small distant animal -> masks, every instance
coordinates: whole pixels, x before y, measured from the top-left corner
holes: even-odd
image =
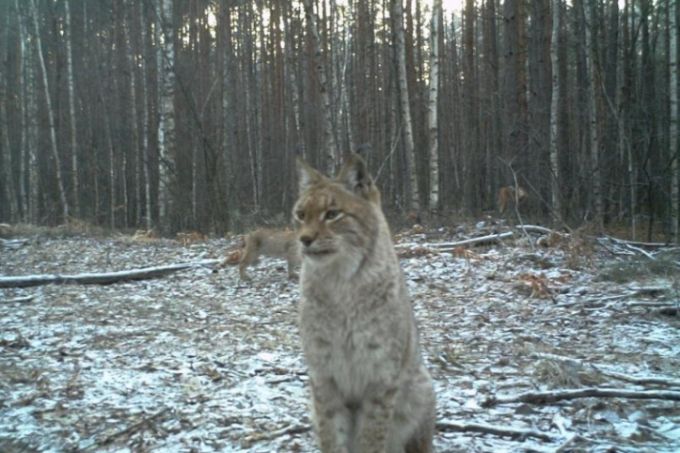
[[[287,261],[289,278],[294,279],[298,277],[294,269],[300,262],[300,247],[294,231],[288,230],[262,228],[254,231],[248,234],[245,240],[245,247],[242,253],[239,265],[239,275],[242,280],[250,280],[251,278],[247,272],[247,267],[255,264],[262,255],[278,258],[282,258]]]
[[[514,206],[521,201],[526,198],[528,194],[521,186],[517,186],[517,190],[515,190],[515,186],[509,185],[511,186],[505,186],[500,188],[497,195],[497,205],[499,213],[503,214],[508,208]]]
[[[187,246],[199,242],[203,242],[208,238],[203,234],[196,231],[190,231],[188,232],[179,232],[176,236],[177,240],[181,242],[183,246]]]

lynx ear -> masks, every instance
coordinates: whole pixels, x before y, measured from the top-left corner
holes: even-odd
[[[368,171],[367,165],[363,159],[359,154],[352,153],[345,162],[336,179],[343,184],[350,191],[366,199],[373,199],[373,194],[377,191],[374,185],[373,180]]]
[[[312,185],[319,182],[323,179],[323,175],[308,164],[299,157],[296,159],[299,179],[299,192],[302,193],[303,192]]]

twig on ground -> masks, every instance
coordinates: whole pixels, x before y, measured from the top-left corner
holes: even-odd
[[[15,249],[17,249],[22,246],[28,243],[28,239],[6,239],[0,238],[0,245],[6,248]]]
[[[478,245],[497,242],[503,239],[506,239],[512,237],[514,233],[511,231],[508,232],[495,234],[463,240],[455,242],[433,243],[423,244],[423,247],[434,248],[441,252],[452,252],[456,247],[470,245]]]
[[[301,425],[290,425],[280,429],[263,433],[256,433],[247,437],[245,440],[248,445],[263,441],[270,440],[286,435],[290,435],[303,434],[311,430],[311,426]]]
[[[670,378],[646,377],[639,377],[611,371],[603,370],[598,366],[592,364],[592,367],[599,371],[603,375],[638,385],[658,385],[670,387],[680,387],[680,380]]]
[[[35,295],[27,295],[29,296],[25,296],[8,299],[4,300],[0,300],[0,302],[7,303],[14,303],[16,302],[21,303],[25,303],[30,302],[35,299]]]
[[[650,253],[646,251],[639,247],[630,244],[626,244],[627,248],[643,255],[649,259],[653,261],[657,259]]]
[[[106,436],[100,440],[96,440],[87,447],[82,450],[84,451],[98,449],[103,446],[111,443],[118,438],[128,435],[134,434],[137,431],[159,418],[163,415],[170,411],[170,408],[164,408],[159,411],[128,426],[123,429]]]
[[[578,440],[582,439],[583,438],[579,435],[574,433],[564,442],[558,447],[554,450],[554,453],[559,453],[567,451],[569,451],[572,444]]]
[[[447,431],[460,432],[472,432],[488,434],[522,440],[528,438],[534,438],[549,442],[557,441],[554,437],[539,431],[533,430],[529,430],[501,427],[477,423],[463,423],[447,420],[448,421],[438,422],[436,426],[438,431],[447,432]]]
[[[523,224],[517,226],[523,228],[526,232],[530,233],[547,234],[552,234],[556,233],[562,235],[566,235],[565,233],[561,233],[557,231],[538,225]]]
[[[630,245],[644,247],[656,248],[661,247],[665,247],[669,245],[668,243],[652,242],[644,242],[628,240],[619,239],[609,235],[605,235],[605,237],[615,243]]]
[[[516,395],[502,396],[491,396],[482,403],[483,408],[502,404],[520,402],[539,404],[551,403],[566,400],[590,397],[603,398],[649,399],[656,399],[676,401],[680,401],[680,391],[642,390],[641,391],[610,388],[585,388],[581,389],[572,389],[538,392],[528,392]]]
[[[645,377],[640,377],[608,370],[604,369],[606,365],[589,363],[578,359],[549,353],[536,353],[529,354],[532,359],[550,360],[563,363],[571,366],[579,368],[589,367],[606,376],[638,385],[662,385],[670,387],[680,387],[680,380],[670,378],[649,376]]]

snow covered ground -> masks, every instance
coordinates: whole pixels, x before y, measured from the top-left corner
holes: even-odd
[[[54,285],[0,289],[0,451],[191,451],[316,452],[309,419],[306,369],[301,357],[296,320],[299,293],[296,283],[288,281],[284,261],[265,259],[251,271],[253,282],[241,283],[236,268],[196,267],[156,279],[101,285]],[[566,245],[533,249],[523,240],[432,254],[422,247],[427,243],[463,239],[461,233],[401,234],[399,251],[420,327],[424,353],[435,382],[438,404],[437,452],[591,451],[596,452],[680,452],[680,319],[678,315],[680,272],[677,257],[652,272],[655,249],[642,255],[620,245]],[[136,241],[130,238],[35,237],[23,243],[0,244],[0,275],[67,274],[114,271],[219,258],[234,244],[221,238],[184,246],[173,240]],[[620,398],[607,395],[550,401],[503,402],[504,398],[531,392],[586,388],[635,391]]]

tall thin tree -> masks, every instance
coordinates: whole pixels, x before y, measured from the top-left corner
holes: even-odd
[[[415,213],[419,213],[421,208],[421,203],[419,189],[417,179],[417,172],[415,166],[415,148],[413,132],[406,66],[406,51],[404,27],[403,23],[404,15],[402,0],[390,0],[391,4],[391,9],[390,11],[393,29],[395,50],[396,54],[396,64],[401,120],[401,127],[404,139],[406,170],[406,177],[408,181],[407,200],[409,204],[409,208]]]
[[[340,158],[333,125],[332,114],[331,97],[329,93],[328,78],[326,72],[321,46],[321,40],[317,22],[317,16],[314,10],[314,0],[304,0],[305,15],[307,22],[308,32],[312,43],[313,53],[314,67],[319,80],[320,93],[322,105],[322,117],[324,144],[324,152],[326,155],[326,165],[329,173],[333,174],[339,162]]]
[[[601,188],[600,147],[600,139],[596,98],[599,77],[597,67],[597,53],[593,36],[595,15],[595,0],[584,0],[580,3],[583,10],[582,17],[585,28],[585,56],[587,80],[586,85],[587,120],[589,139],[590,168],[592,193],[592,199],[595,225],[602,230],[604,224],[603,201]]]
[[[75,84],[73,57],[73,37],[71,21],[70,0],[65,0],[65,23],[64,36],[65,40],[67,63],[66,61],[68,94],[71,155],[71,166],[72,198],[74,206],[74,216],[78,217],[81,215],[80,200],[79,165],[79,157],[77,126]]]
[[[173,0],[157,0],[156,7],[160,33],[157,53],[159,83],[158,102],[159,117],[158,126],[159,169],[159,194],[158,198],[160,228],[171,229],[175,226],[173,216],[175,207],[174,203],[175,157],[175,106],[174,102],[176,81],[175,70],[175,57],[173,9],[174,5]]]
[[[676,243],[680,242],[680,166],[679,162],[680,156],[680,151],[678,147],[678,139],[680,118],[678,108],[678,63],[680,59],[678,41],[678,1],[671,0],[666,2],[668,16],[669,30],[669,81],[670,87],[669,91],[670,105],[669,142],[669,157],[671,160],[671,217],[673,238]]]
[[[560,22],[560,14],[561,4],[560,0],[552,0],[551,4],[552,10],[552,20],[550,54],[552,75],[552,91],[550,109],[550,160],[551,178],[550,182],[551,190],[552,212],[553,218],[556,222],[561,220],[561,203],[560,180],[559,157],[559,144],[560,84],[559,38]]]
[[[4,194],[5,204],[8,209],[6,213],[11,221],[17,221],[18,209],[13,171],[12,149],[9,136],[9,119],[6,106],[7,104],[9,91],[7,74],[9,73],[8,48],[11,44],[9,37],[10,22],[12,18],[9,9],[9,4],[7,4],[5,20],[4,44],[0,50],[0,67],[2,67],[2,71],[0,71],[0,135],[3,139],[0,143],[0,165],[3,170],[2,178],[3,180],[0,189],[0,198]]]
[[[61,161],[56,133],[55,114],[52,105],[47,69],[43,52],[38,9],[36,4],[36,0],[30,0],[31,12],[34,28],[34,36],[37,54],[42,76],[42,83],[48,119],[49,135],[57,182],[63,217],[63,221],[68,222],[70,214],[69,205],[63,181],[61,166]]]
[[[442,14],[442,0],[435,0],[433,4],[430,31],[430,67],[428,107],[428,137],[430,177],[429,207],[431,211],[435,211],[439,209],[440,202],[439,197],[439,170],[438,119],[437,115],[439,86],[439,26]]]

